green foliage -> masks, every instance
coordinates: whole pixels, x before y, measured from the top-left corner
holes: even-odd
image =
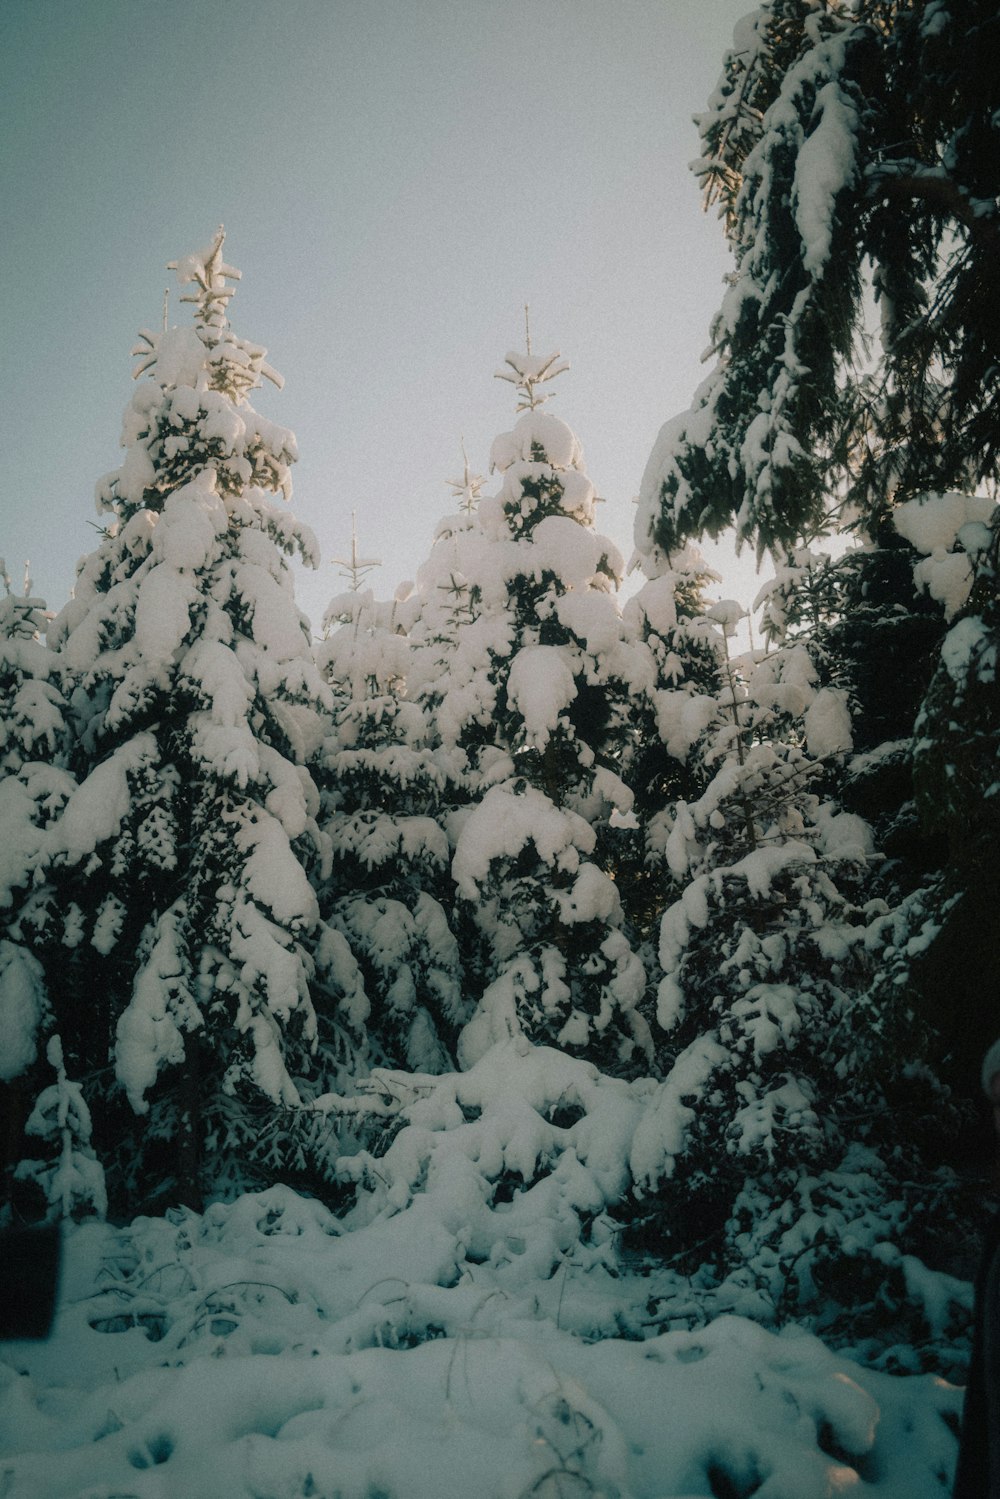
[[[993,273],[1000,237],[996,71],[983,63],[1000,41],[1000,20],[988,0],[926,0],[905,6],[870,0],[853,5],[772,0],[742,24],[717,92],[700,122],[704,153],[696,169],[709,202],[719,201],[736,261],[731,284],[712,328],[718,363],[689,412],[666,429],[645,477],[643,530],[665,552],[706,528],[714,534],[731,523],[760,550],[795,544],[847,501],[870,532],[899,493],[966,485],[997,477],[999,414],[994,370],[1000,302]],[[873,346],[864,301],[872,291],[882,320]]]

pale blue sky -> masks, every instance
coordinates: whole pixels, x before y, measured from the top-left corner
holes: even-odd
[[[385,561],[372,583],[385,596],[422,561],[450,497],[445,481],[461,471],[460,440],[482,472],[493,436],[513,421],[512,388],[491,378],[508,348],[522,346],[524,301],[530,302],[535,352],[557,347],[572,363],[552,407],[580,434],[591,475],[608,502],[598,520],[625,550],[631,546],[632,499],[661,421],[690,402],[728,259],[717,220],[704,214],[687,164],[698,150],[691,115],[705,106],[745,0],[125,0],[5,0],[0,9],[0,186],[3,347],[0,351],[0,548],[15,576],[29,556],[38,588],[55,607],[69,594],[77,558],[96,543],[93,482],[117,463],[121,412],[131,392],[129,352],[139,326],[159,327],[167,261],[205,244],[219,221],[227,226],[226,256],[245,275],[230,312],[235,331],[264,344],[287,382],[284,393],[258,393],[259,408],[295,430],[300,445],[292,509],[317,532],[325,558],[346,553],[355,508],[362,548]],[[314,626],[340,582],[329,563],[298,592]],[[172,321],[188,316],[172,292]]]

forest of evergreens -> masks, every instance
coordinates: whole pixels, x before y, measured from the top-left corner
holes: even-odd
[[[502,369],[513,407],[482,478],[467,463],[412,592],[381,602],[358,573],[314,630],[296,606],[290,557],[317,562],[315,539],[289,515],[295,436],[252,409],[254,387],[281,379],[229,320],[235,279],[222,239],[175,263],[192,321],[142,336],[120,467],[97,485],[104,529],[61,612],[8,584],[0,609],[0,1004],[9,1222],[108,1214],[116,1222],[286,1184],[361,1222],[383,1198],[432,1190],[438,1135],[484,1122],[472,1155],[485,1202],[507,1206],[550,1176],[569,1192],[561,1240],[671,1265],[709,1296],[737,1283],[766,1299],[774,1322],[797,1316],[850,1341],[927,1335],[906,1257],[967,1277],[970,1227],[983,1186],[976,1060],[998,1030],[998,546],[998,183],[997,16],[986,0],[771,2],[744,21],[701,126],[700,180],[733,250],[733,272],[712,330],[715,365],[687,411],[660,432],[642,485],[633,565],[644,581],[620,598],[627,562],[599,531],[580,440],[549,403],[561,356],[512,351]],[[762,594],[763,641],[737,647],[738,608],[717,602],[697,542],[728,530],[774,564]]]

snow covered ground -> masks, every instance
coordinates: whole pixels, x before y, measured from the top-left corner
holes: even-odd
[[[948,1492],[962,1390],[932,1375],[901,1377],[862,1368],[796,1328],[776,1335],[739,1316],[723,1316],[694,1329],[649,1335],[650,1280],[569,1255],[550,1277],[540,1279],[529,1246],[512,1235],[503,1252],[475,1264],[423,1196],[350,1232],[321,1204],[278,1186],[198,1214],[179,1209],[120,1228],[91,1221],[67,1230],[58,1320],[48,1342],[3,1344],[0,1368],[0,1494],[5,1499],[443,1499],[680,1499],[824,1499],[846,1493],[892,1499],[937,1499]]]

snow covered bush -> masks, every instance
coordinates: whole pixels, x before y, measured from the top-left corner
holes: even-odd
[[[722,1137],[715,1142],[718,1184],[711,1197],[712,1154],[697,1155],[698,1112],[680,1085],[695,1080],[692,1055],[665,1081],[611,1079],[587,1063],[519,1037],[498,1043],[467,1071],[440,1077],[376,1069],[352,1097],[329,1095],[317,1104],[362,1141],[362,1150],[339,1160],[337,1170],[357,1195],[343,1201],[341,1223],[353,1234],[413,1235],[435,1245],[443,1285],[542,1299],[561,1326],[585,1337],[644,1338],[661,1331],[701,1327],[722,1313],[737,1312],[767,1326],[806,1325],[867,1361],[896,1369],[961,1370],[971,1290],[966,1281],[928,1270],[912,1250],[938,1249],[949,1233],[955,1178],[900,1183],[899,1171],[853,1133],[814,1117],[811,1143],[775,1150],[770,1163],[759,1127],[756,1148],[742,1154]],[[720,1044],[700,1052],[716,1062],[719,1091],[731,1085]],[[779,1137],[792,1088],[770,1100]],[[743,1123],[748,1131],[765,1116],[747,1103]],[[418,1302],[409,1294],[404,1308],[411,1333]],[[641,1295],[630,1278],[641,1275]],[[808,1058],[798,1068],[808,1078]]]
[[[606,1213],[628,1188],[628,1142],[641,1115],[644,1084],[609,1078],[590,1065],[551,1047],[535,1047],[521,1034],[492,1047],[472,1068],[439,1078],[376,1069],[353,1100],[334,1096],[318,1100],[318,1107],[353,1118],[369,1147],[338,1162],[339,1170],[358,1187],[356,1204],[345,1220],[353,1229],[406,1210],[456,1236],[462,1262],[490,1264],[503,1285],[548,1280],[566,1256],[582,1267],[600,1266],[615,1274],[615,1230]]]
[[[0,1449],[9,1499],[166,1492],[190,1499],[250,1499],[250,1495],[396,1495],[403,1499],[568,1499],[597,1494],[633,1499],[758,1493],[768,1499],[816,1499],[861,1486],[879,1499],[937,1499],[950,1482],[960,1391],[940,1377],[893,1377],[832,1351],[800,1329],[777,1335],[736,1314],[665,1330],[647,1308],[663,1284],[642,1273],[604,1274],[597,1257],[557,1256],[555,1274],[539,1280],[548,1213],[516,1215],[507,1241],[479,1264],[466,1259],[455,1230],[412,1202],[353,1231],[320,1204],[277,1186],[195,1214],[183,1209],[118,1228],[89,1221],[66,1232],[64,1293],[49,1342],[11,1345],[0,1375]],[[535,1070],[527,1092],[544,1102]]]
[[[92,1120],[80,1085],[67,1077],[60,1037],[52,1034],[47,1044],[47,1060],[56,1073],[56,1082],[43,1089],[25,1126],[27,1135],[41,1138],[48,1147],[48,1157],[20,1161],[15,1175],[20,1182],[32,1182],[42,1191],[50,1216],[65,1219],[92,1214],[102,1218],[108,1206],[103,1169],[97,1159],[91,1144]]]

